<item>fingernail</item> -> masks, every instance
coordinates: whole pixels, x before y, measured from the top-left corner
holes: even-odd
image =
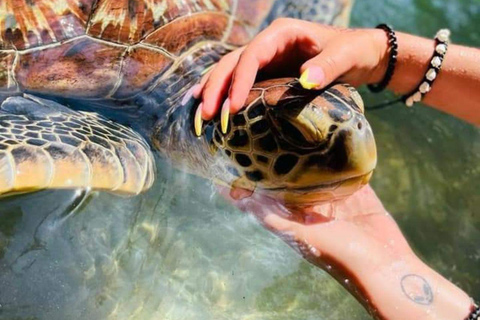
[[[190,88],[183,97],[181,103],[182,106],[185,106],[189,101],[192,97],[196,86],[194,86]]]
[[[225,134],[227,133],[228,129],[229,120],[230,112],[230,101],[228,98],[224,103],[222,107],[221,114],[221,125],[222,133]]]
[[[202,111],[203,103],[202,104],[201,102],[196,111],[194,119],[194,127],[196,136],[199,137],[201,136],[203,123],[202,115]]]
[[[313,66],[305,70],[302,74],[299,80],[299,81],[303,88],[310,90],[312,89],[316,89],[320,88],[324,81],[325,77],[325,75],[321,67]]]
[[[199,99],[201,95],[201,85],[199,84],[197,84],[193,86],[191,90],[192,90],[192,95],[194,98],[195,99]]]

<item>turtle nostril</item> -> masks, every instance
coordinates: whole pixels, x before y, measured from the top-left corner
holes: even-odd
[[[363,126],[362,122],[360,120],[357,125],[357,128],[360,130],[362,130]]]

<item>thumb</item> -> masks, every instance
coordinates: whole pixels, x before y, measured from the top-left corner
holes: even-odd
[[[321,89],[327,86],[351,69],[353,65],[353,59],[337,48],[333,47],[327,47],[318,55],[304,63],[301,68],[301,72],[300,83],[303,88],[311,90],[312,89]]]

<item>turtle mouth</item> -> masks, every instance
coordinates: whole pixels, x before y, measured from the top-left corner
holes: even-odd
[[[262,188],[259,190],[270,192],[296,192],[301,193],[328,190],[328,189],[332,190],[341,185],[347,182],[354,181],[363,178],[367,176],[371,176],[373,174],[373,170],[366,173],[350,177],[344,179],[317,184],[308,186],[296,187],[289,187],[267,188]]]
[[[373,173],[373,170],[367,173],[336,181],[327,182],[309,186],[289,188],[278,188],[258,189],[258,192],[263,193],[267,196],[282,202],[286,205],[292,207],[306,207],[343,199],[348,197],[364,186],[367,185]]]

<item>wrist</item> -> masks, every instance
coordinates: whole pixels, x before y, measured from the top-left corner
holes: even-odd
[[[414,90],[422,79],[429,66],[434,48],[435,48],[435,41],[431,39],[426,39],[421,37],[410,35],[405,33],[397,32],[398,46],[397,66],[391,82],[389,88],[398,94],[408,94]]]
[[[381,318],[392,320],[399,319],[434,319],[438,320],[442,319],[461,320],[466,319],[471,311],[472,301],[468,295],[455,285],[430,268],[412,253],[398,258],[392,259],[387,263],[377,266],[369,276],[365,276],[364,288]]]
[[[377,84],[381,82],[384,78],[388,67],[390,57],[389,56],[389,39],[387,34],[385,30],[379,29],[370,29],[369,32],[373,46],[373,50],[376,64],[372,68],[367,84]]]

